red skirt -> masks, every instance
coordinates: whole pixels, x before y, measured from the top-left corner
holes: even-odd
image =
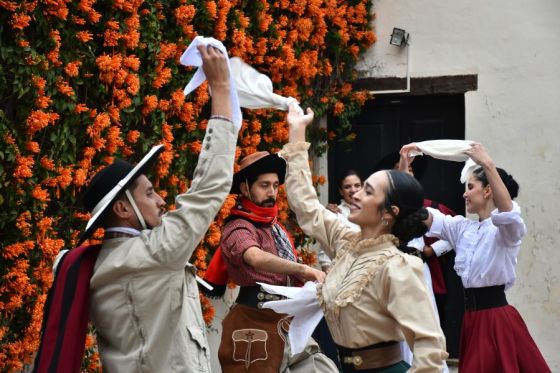
[[[464,373],[545,373],[551,371],[531,336],[522,318],[516,309],[510,305],[472,311],[467,310],[464,315],[461,334],[460,349],[459,372]]]

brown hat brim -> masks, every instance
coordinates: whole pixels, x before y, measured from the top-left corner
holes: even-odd
[[[270,154],[259,159],[253,163],[234,174],[232,186],[230,192],[232,194],[240,194],[240,184],[245,181],[266,173],[276,173],[278,176],[280,185],[284,184],[286,171],[286,163],[284,159],[278,156],[278,154]]]

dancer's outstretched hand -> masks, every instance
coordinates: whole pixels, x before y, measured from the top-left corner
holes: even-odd
[[[401,148],[400,152],[400,157],[398,167],[399,170],[403,172],[410,173],[410,166],[414,160],[415,157],[410,155],[411,151],[415,151],[422,152],[415,143],[412,143],[405,145]]]
[[[308,125],[312,123],[314,118],[314,114],[311,108],[307,108],[306,114],[302,114],[297,108],[295,104],[289,105],[289,110],[286,119],[289,126],[289,142],[294,142],[305,141],[305,130]]]
[[[471,144],[471,148],[465,152],[475,163],[483,167],[488,167],[493,165],[493,161],[488,153],[482,144],[476,142]]]

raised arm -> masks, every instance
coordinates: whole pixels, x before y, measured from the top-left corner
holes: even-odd
[[[288,199],[291,209],[295,212],[298,222],[304,233],[316,239],[330,258],[334,257],[337,249],[344,244],[349,237],[356,234],[337,219],[337,215],[326,209],[319,201],[311,180],[311,173],[308,162],[308,151],[309,144],[305,142],[305,129],[313,120],[313,113],[310,108],[305,115],[298,113],[292,105],[287,117],[290,131],[289,140],[280,153],[287,162],[286,188]]]
[[[512,200],[508,191],[499,174],[493,161],[481,143],[473,143],[470,149],[465,152],[472,160],[483,168],[485,175],[492,190],[493,202],[500,212],[510,212],[513,208]]]
[[[233,163],[238,130],[231,120],[232,110],[230,96],[229,70],[227,64],[227,56],[210,46],[198,46],[203,62],[203,66],[212,94],[212,115],[218,116],[210,119],[190,188],[188,193],[178,195],[176,199],[176,209],[166,214],[162,220],[162,225],[158,226],[145,236],[146,246],[150,252],[150,256],[162,264],[174,268],[182,268],[189,259],[219,210],[231,187],[233,172]]]
[[[211,115],[221,116],[231,120],[232,116],[232,110],[230,96],[230,86],[229,71],[227,65],[227,56],[223,55],[218,49],[211,46],[198,45],[197,49],[200,53],[203,61],[202,67],[207,78],[208,83],[210,87],[212,96],[211,107]]]

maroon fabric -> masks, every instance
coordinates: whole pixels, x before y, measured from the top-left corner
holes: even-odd
[[[262,282],[274,285],[287,285],[287,276],[268,272],[261,272],[257,271],[244,262],[243,255],[247,249],[254,246],[259,248],[274,255],[278,255],[272,232],[272,226],[256,226],[250,222],[244,219],[237,219],[228,222],[224,228],[220,245],[222,249],[222,254],[227,264],[229,278],[237,284],[241,286],[254,286],[258,282]]]
[[[70,251],[63,256],[58,266],[54,283],[49,291],[44,311],[41,342],[36,358],[33,371],[41,373],[46,372],[79,372],[80,367],[84,352],[89,314],[89,295],[90,281],[94,267],[101,245],[81,246]]]
[[[551,371],[531,336],[523,320],[517,310],[511,305],[475,311],[466,311],[464,315],[461,334],[459,369],[460,373],[479,373],[483,372],[502,373],[545,373]]]
[[[428,268],[429,266],[432,282],[432,286],[434,294],[441,295],[445,295],[447,292],[447,288],[444,277],[441,263],[439,258],[434,255],[427,260]],[[446,215],[455,216],[456,214],[450,209],[446,206],[428,199],[424,199],[424,207],[432,207],[437,209],[441,212]],[[439,240],[437,238],[424,236],[424,243],[428,246]]]
[[[297,253],[294,246],[292,238],[285,228],[277,222],[278,208],[276,204],[269,208],[258,206],[244,197],[240,197],[238,205],[231,210],[231,215],[238,218],[228,222],[225,226],[222,235],[220,247],[214,253],[204,277],[208,281],[214,285],[226,285],[228,277],[240,286],[252,286],[258,281],[278,285],[287,285],[286,276],[277,274],[257,272],[246,264],[243,259],[244,252],[250,247],[255,246],[273,254],[278,255],[272,232],[272,225],[277,223],[290,239],[294,253],[297,259]],[[236,268],[229,271],[227,263],[233,264]],[[228,252],[221,247],[225,244]],[[243,266],[243,274],[239,273]]]

